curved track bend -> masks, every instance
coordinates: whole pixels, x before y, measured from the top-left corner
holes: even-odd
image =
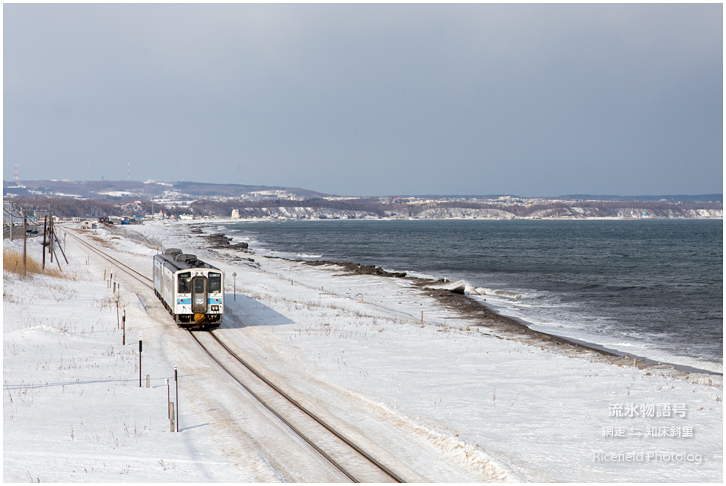
[[[217,363],[233,380],[241,386],[264,407],[268,410],[286,427],[301,439],[352,482],[406,482],[401,478],[310,411],[278,386],[265,377],[248,362],[239,356],[212,331],[190,331],[189,334],[213,361]],[[68,234],[85,247],[153,290],[152,279],[92,245],[69,230]]]

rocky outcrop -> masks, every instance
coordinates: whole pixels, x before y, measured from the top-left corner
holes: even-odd
[[[209,242],[211,248],[217,249],[238,250],[244,251],[248,249],[248,244],[244,242],[239,243],[235,244],[231,244],[232,238],[228,237],[221,233],[216,233],[218,234],[213,234],[206,237]]]
[[[374,275],[387,277],[402,278],[406,277],[406,272],[389,272],[373,265],[366,265],[350,262],[343,262],[321,261],[315,261],[304,261],[304,263],[312,266],[327,265],[334,265],[342,267],[350,273],[364,275]]]

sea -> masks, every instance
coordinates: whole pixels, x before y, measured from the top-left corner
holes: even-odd
[[[237,222],[224,226],[224,231],[236,241],[247,241],[256,253],[295,259],[361,263],[424,278],[462,280],[486,292],[486,305],[537,330],[650,360],[723,373],[723,220],[629,220],[325,220]]]

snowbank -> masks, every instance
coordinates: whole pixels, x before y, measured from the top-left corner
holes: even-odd
[[[220,266],[226,272],[227,312],[219,333],[297,396],[338,423],[391,466],[416,481],[661,482],[722,481],[722,380],[720,376],[676,373],[668,369],[641,369],[622,359],[611,365],[591,352],[573,347],[541,346],[477,326],[406,280],[359,274],[245,253],[207,249],[202,235],[192,234],[186,224],[166,225],[160,223],[125,229],[145,236],[137,241],[182,248]],[[70,245],[79,280],[47,283],[5,276],[4,480],[62,481],[233,481],[320,480],[313,476],[295,475],[278,456],[293,457],[280,438],[271,446],[259,436],[274,433],[259,420],[235,418],[215,408],[232,408],[232,397],[213,401],[212,394],[227,395],[225,382],[205,379],[212,371],[139,288],[124,297],[135,328],[149,335],[149,367],[154,387],[139,390],[134,345],[120,346],[114,312],[98,303],[110,295],[102,279],[103,266]],[[176,363],[184,373],[182,434],[169,434],[165,411],[157,411],[157,401],[166,402],[164,381]],[[98,236],[139,269],[148,271],[151,248],[101,230]],[[226,430],[238,427],[253,444]],[[237,272],[234,290],[230,273]]]

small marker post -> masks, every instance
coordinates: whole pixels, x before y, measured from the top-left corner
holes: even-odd
[[[139,387],[142,387],[142,358],[141,360],[142,352],[142,334],[143,333],[139,332]]]
[[[179,408],[178,389],[178,370],[176,366],[174,369],[175,391],[175,412],[176,416],[175,425],[176,432],[178,432],[178,426],[179,428],[178,419]]]
[[[236,301],[236,279],[237,273],[235,272],[234,271],[232,275],[233,277],[233,285],[234,291],[233,296],[233,300]]]

